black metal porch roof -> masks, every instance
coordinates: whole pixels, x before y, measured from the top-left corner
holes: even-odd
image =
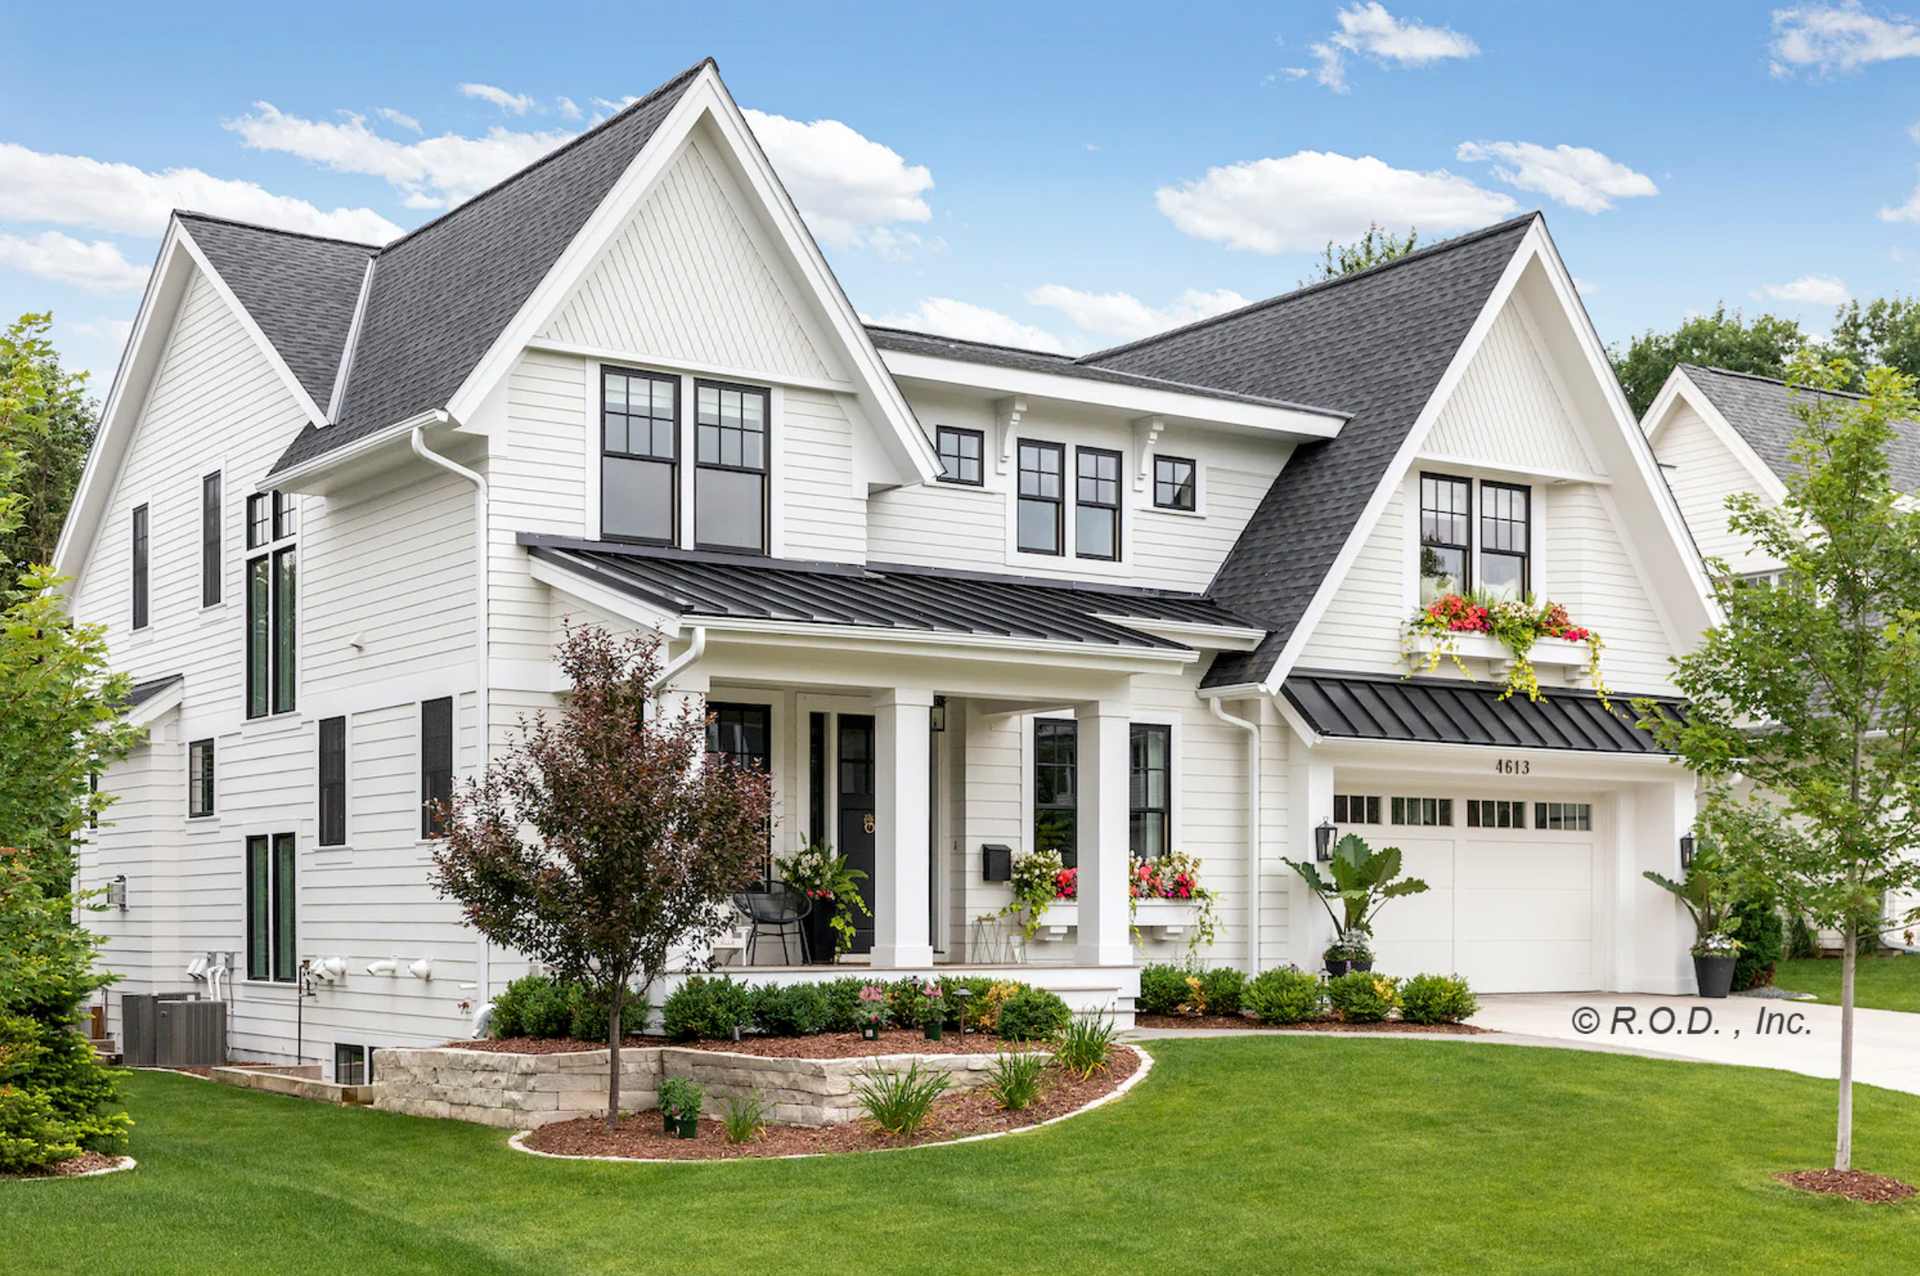
[[[1664,754],[1650,733],[1635,726],[1636,717],[1623,696],[1615,694],[1611,711],[1593,692],[1548,688],[1537,703],[1518,693],[1502,701],[1498,684],[1424,678],[1410,679],[1297,670],[1284,681],[1282,692],[1316,733],[1329,738],[1655,755]]]

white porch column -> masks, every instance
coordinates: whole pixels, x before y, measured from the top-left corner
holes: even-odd
[[[1292,788],[1285,856],[1291,860],[1315,861],[1315,830],[1333,815],[1334,767],[1322,757],[1318,758],[1296,739],[1289,742],[1292,747],[1291,776]],[[1322,952],[1334,936],[1335,927],[1322,906],[1315,900],[1295,871],[1281,866],[1288,895],[1288,960],[1303,971],[1319,970]]]
[[[930,690],[898,688],[875,693],[875,794],[874,943],[871,962],[876,969],[931,968],[933,955],[929,923],[930,732],[933,695]]]
[[[1076,962],[1085,965],[1132,965],[1128,879],[1129,867],[1129,764],[1130,704],[1124,701],[1097,701],[1076,706],[1077,782],[1078,928]]]

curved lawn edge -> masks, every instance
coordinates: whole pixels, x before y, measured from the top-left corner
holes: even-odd
[[[1024,1134],[1076,1118],[1123,1097],[1152,1070],[1154,1061],[1151,1054],[1137,1043],[1119,1043],[1139,1055],[1140,1066],[1113,1090],[1070,1112],[1027,1126],[966,1136],[960,1138],[898,1147],[863,1149],[852,1151],[796,1153],[770,1157],[738,1157],[699,1159],[679,1158],[648,1158],[602,1155],[583,1156],[543,1152],[524,1146],[524,1139],[536,1131],[530,1129],[517,1132],[507,1141],[510,1149],[531,1156],[565,1161],[663,1165],[698,1165],[735,1164],[800,1159],[816,1159],[886,1153],[902,1153],[993,1140]]]
[[[76,1174],[44,1174],[9,1176],[0,1177],[0,1182],[10,1182],[17,1183],[74,1181],[135,1169],[138,1163],[135,1158],[128,1156],[118,1157],[114,1165]]]

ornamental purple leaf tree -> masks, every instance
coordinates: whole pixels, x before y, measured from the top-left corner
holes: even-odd
[[[619,1118],[621,1015],[637,976],[643,987],[666,969],[670,952],[706,950],[724,926],[727,897],[758,880],[768,843],[771,792],[768,777],[706,754],[706,715],[694,709],[662,714],[650,690],[661,669],[659,640],[651,636],[615,636],[595,626],[569,627],[554,656],[574,688],[560,712],[523,718],[518,736],[478,781],[462,785],[441,809],[444,831],[434,852],[433,886],[460,904],[467,921],[492,942],[542,963],[560,977],[588,984],[608,1008],[609,1077],[607,1123]]]

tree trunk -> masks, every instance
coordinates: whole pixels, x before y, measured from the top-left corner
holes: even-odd
[[[1853,1043],[1854,1001],[1856,965],[1857,921],[1849,915],[1844,931],[1843,966],[1841,988],[1841,1056],[1839,1084],[1838,1123],[1835,1159],[1836,1170],[1850,1170],[1851,1164]]]
[[[609,1034],[610,1067],[606,1124],[609,1130],[616,1128],[620,1110],[621,1088],[621,1065],[622,1015],[626,991],[624,980],[612,986],[610,991]]]

